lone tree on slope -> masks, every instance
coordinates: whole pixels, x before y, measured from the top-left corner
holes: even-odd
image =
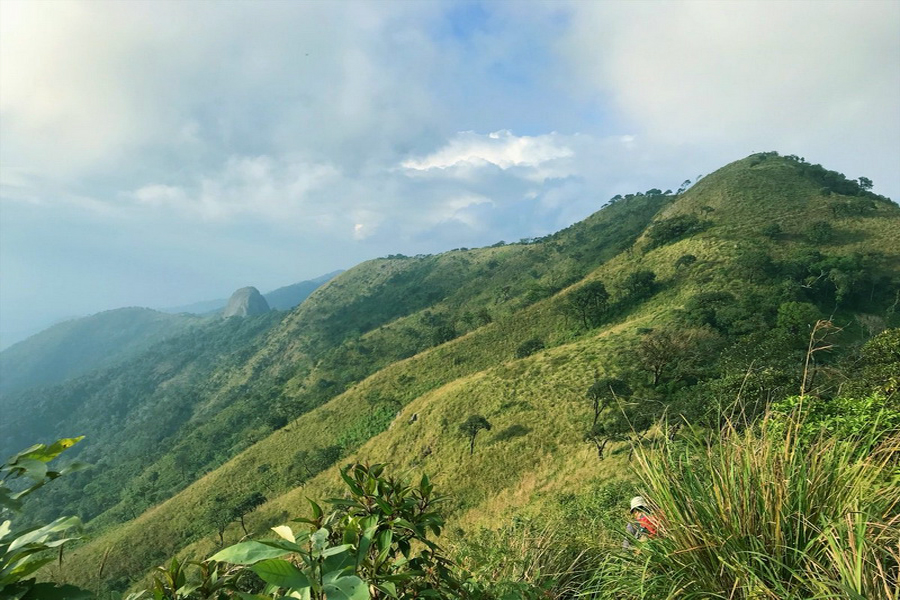
[[[469,438],[470,444],[470,456],[474,451],[474,447],[475,439],[479,431],[483,429],[490,431],[492,427],[491,423],[484,417],[480,415],[473,415],[460,425],[459,430],[463,435]]]

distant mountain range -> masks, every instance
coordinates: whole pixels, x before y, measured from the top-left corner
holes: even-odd
[[[183,307],[161,311],[135,307],[115,309],[59,323],[5,349],[0,354],[0,394],[35,386],[57,383],[89,371],[109,365],[135,355],[161,341],[204,322],[222,310],[227,300],[202,302]],[[279,288],[264,296],[272,310],[289,310],[300,304],[317,288],[341,272],[337,271],[314,279]]]
[[[271,309],[278,310],[289,310],[298,305],[318,287],[343,272],[338,270],[319,277],[279,288],[263,295]],[[222,311],[228,302],[227,298],[212,300],[202,301],[186,305],[157,309],[163,312],[172,314],[187,313],[199,315],[206,315]]]

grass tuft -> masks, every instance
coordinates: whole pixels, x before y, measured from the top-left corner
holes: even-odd
[[[898,580],[900,525],[900,489],[896,457],[900,448],[900,434],[893,432],[876,446],[862,435],[849,442],[820,437],[807,444],[795,443],[802,424],[796,421],[776,435],[766,419],[760,427],[739,431],[729,424],[719,440],[697,438],[683,443],[663,439],[659,448],[636,451],[638,470],[648,496],[653,499],[664,522],[665,535],[643,545],[637,556],[611,562],[597,574],[589,595],[595,598],[699,598],[796,600],[818,598],[899,599]]]

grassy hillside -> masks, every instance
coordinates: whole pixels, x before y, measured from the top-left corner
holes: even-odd
[[[886,327],[897,325],[900,287],[900,208],[796,159],[757,154],[722,168],[678,196],[651,193],[624,197],[562,232],[528,243],[418,257],[392,257],[362,264],[326,284],[273,329],[245,361],[228,371],[227,384],[194,408],[197,420],[209,424],[209,436],[187,447],[200,454],[223,435],[239,454],[174,496],[71,553],[56,577],[86,585],[121,589],[170,556],[208,556],[220,543],[216,517],[258,491],[269,501],[244,520],[257,533],[305,512],[303,497],[324,497],[337,491],[336,465],[354,459],[390,461],[402,470],[428,473],[451,497],[452,527],[470,531],[509,522],[512,516],[559,511],[573,498],[630,477],[624,443],[652,433],[660,420],[716,425],[738,396],[745,416],[802,388],[823,398],[834,397],[848,383],[843,379],[860,343]],[[836,349],[819,354],[805,380],[799,381],[811,325],[827,317],[836,327],[827,339]],[[284,426],[243,446],[232,441],[245,421],[267,420]],[[478,433],[472,453],[459,425],[476,413],[492,423],[491,431]],[[276,390],[274,399],[249,406],[222,389],[251,396],[259,389]],[[618,407],[595,383],[614,380],[623,389]],[[135,479],[149,484],[162,478],[163,458]],[[226,543],[244,535],[233,523],[220,532]],[[96,566],[105,554],[104,581],[96,582]]]
[[[152,345],[200,322],[198,318],[185,315],[171,315],[144,308],[121,308],[58,324],[0,352],[0,395],[30,387],[60,382],[71,377],[105,366],[146,349]]]
[[[10,450],[30,440],[63,435],[74,426],[89,436],[80,458],[97,460],[98,468],[62,482],[56,494],[38,499],[37,515],[77,512],[95,531],[134,517],[152,503],[161,502],[204,473],[308,411],[324,403],[385,366],[500,319],[509,319],[517,310],[554,293],[632,243],[669,198],[662,195],[643,196],[604,211],[540,243],[497,246],[478,250],[457,250],[436,256],[394,257],[366,262],[330,281],[282,320],[274,315],[242,323],[212,323],[152,349],[121,368],[95,373],[60,387],[31,390],[11,399],[15,406],[27,407],[8,422]]]

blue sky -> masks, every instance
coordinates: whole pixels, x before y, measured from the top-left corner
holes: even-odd
[[[56,320],[123,306],[165,307],[225,296],[247,284],[266,291],[382,255],[428,253],[547,234],[585,217],[617,193],[672,187],[758,150],[797,154],[853,177],[868,176],[882,195],[900,197],[900,3],[894,2],[345,2],[5,2],[0,13],[0,346]]]

